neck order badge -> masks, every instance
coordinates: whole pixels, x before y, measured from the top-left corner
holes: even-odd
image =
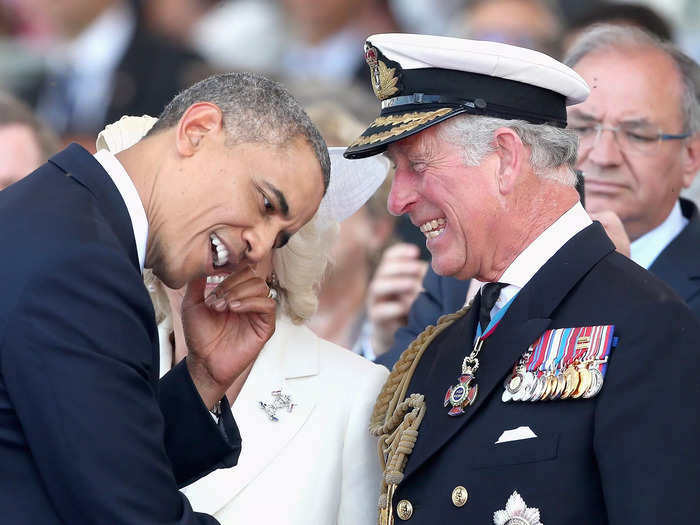
[[[462,363],[461,373],[458,377],[458,382],[447,389],[444,401],[444,407],[452,406],[447,413],[451,416],[458,416],[464,414],[465,409],[473,403],[478,393],[478,386],[476,382],[476,373],[479,367],[478,356],[485,342],[493,333],[517,294],[490,320],[483,335],[481,323],[478,324],[475,342],[471,353],[465,357]],[[497,287],[492,303],[485,306],[483,297],[480,310],[490,311],[498,297],[500,289],[507,285],[500,283],[488,283],[481,292],[486,295],[486,286],[492,286]]]

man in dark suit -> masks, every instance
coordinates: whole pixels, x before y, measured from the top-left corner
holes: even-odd
[[[686,413],[687,402],[700,396],[695,367],[700,324],[683,302],[667,285],[617,252],[600,224],[592,222],[580,203],[575,187],[576,136],[566,129],[566,106],[584,101],[590,89],[576,73],[559,62],[533,51],[499,44],[417,35],[370,35],[365,47],[378,98],[383,102],[380,115],[345,153],[350,159],[386,152],[397,167],[388,203],[391,213],[408,215],[425,235],[435,273],[463,280],[474,278],[485,283],[471,305],[422,332],[397,363],[378,400],[369,428],[383,446],[385,475],[379,498],[380,523],[491,523],[502,525],[659,523],[692,521],[698,510],[700,421]]]
[[[248,267],[281,244],[314,214],[328,183],[329,161],[324,142],[297,102],[278,84],[248,73],[213,76],[182,92],[168,105],[147,137],[115,156],[104,150],[94,156],[73,144],[29,176],[0,192],[0,230],[5,256],[0,264],[5,281],[0,299],[0,497],[4,523],[139,523],[216,523],[212,517],[194,513],[177,488],[220,466],[234,466],[240,450],[240,437],[223,394],[253,360],[274,330],[275,303],[265,282]],[[173,289],[189,284],[182,311],[190,356],[158,382],[158,342],[153,309],[140,274],[145,265]],[[205,299],[203,293],[207,275],[232,271],[225,296],[221,288]]]

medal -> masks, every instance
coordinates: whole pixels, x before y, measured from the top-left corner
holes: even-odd
[[[477,357],[483,345],[485,339],[479,336],[470,355],[465,357],[462,364],[462,373],[458,378],[458,383],[448,388],[444,400],[444,406],[452,405],[447,415],[456,416],[463,414],[465,408],[473,404],[478,392],[478,385],[471,383],[475,382],[475,374],[479,366],[479,362]]]

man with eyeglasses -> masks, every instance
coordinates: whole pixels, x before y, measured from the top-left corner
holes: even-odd
[[[687,303],[696,314],[700,316],[700,221],[697,207],[690,201],[679,197],[680,191],[691,184],[700,166],[700,106],[697,95],[700,91],[700,67],[670,43],[663,43],[635,28],[602,25],[584,34],[572,47],[565,62],[582,76],[591,86],[591,94],[586,101],[569,109],[569,127],[577,132],[580,141],[577,167],[585,173],[586,209],[593,215],[603,213],[620,219],[631,242],[631,258],[669,284]]]

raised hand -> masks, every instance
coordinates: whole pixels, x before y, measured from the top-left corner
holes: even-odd
[[[276,303],[268,297],[269,288],[264,279],[256,275],[251,268],[246,267],[230,275],[208,296],[204,298],[205,278],[189,283],[182,305],[182,319],[188,351],[187,366],[200,395],[207,406],[211,408],[218,401],[233,382],[256,358],[264,345],[274,332]]]

